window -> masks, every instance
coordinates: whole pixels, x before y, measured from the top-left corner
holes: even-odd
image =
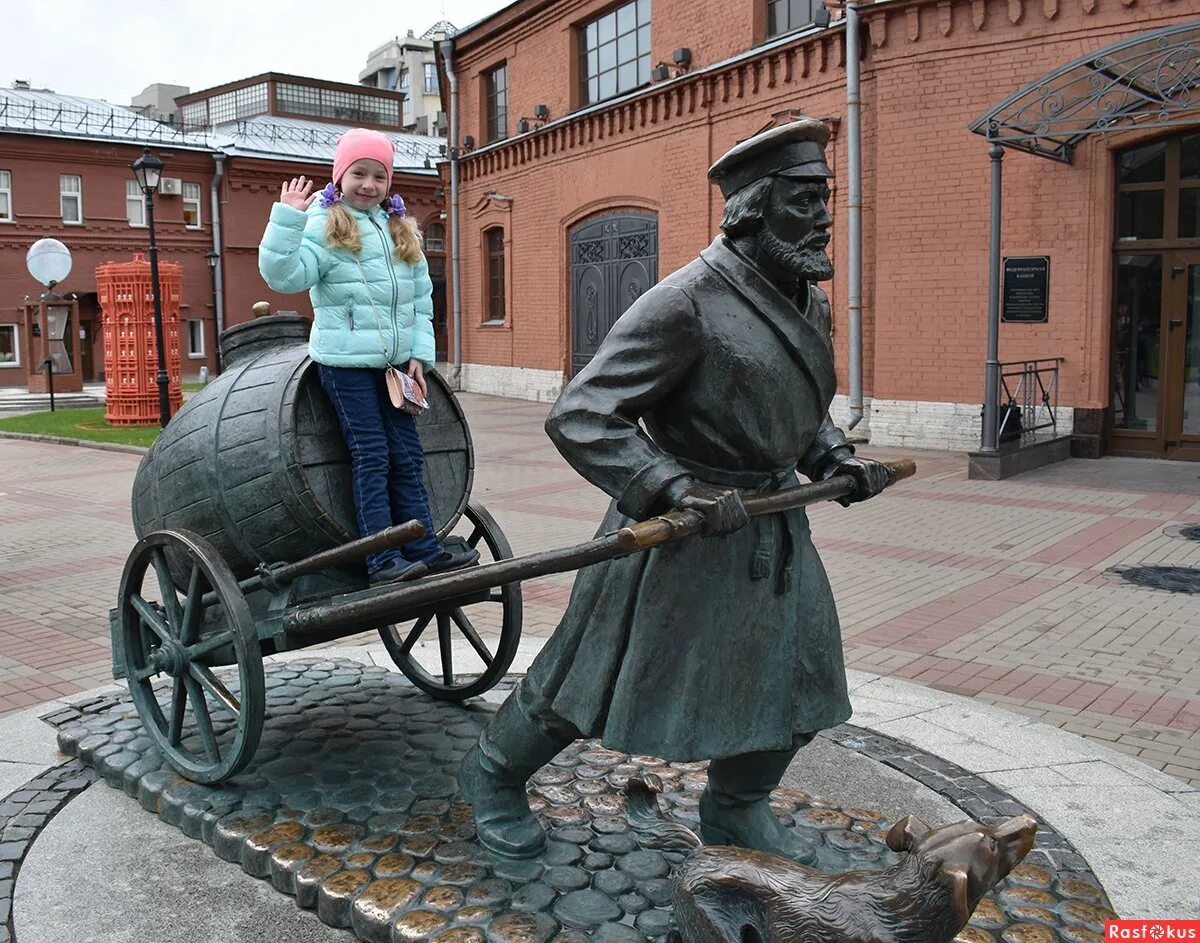
[[[217,95],[199,104],[203,107],[207,106],[207,126],[215,127],[220,124],[268,112],[268,92],[266,83],[260,83]],[[184,121],[186,126],[191,127],[195,118],[190,118],[187,109],[192,106],[185,106]]]
[[[201,358],[205,356],[204,341],[204,320],[190,319],[187,321],[188,343],[188,358]]]
[[[0,324],[0,368],[11,367],[16,367],[20,365],[18,327],[14,324]]]
[[[438,93],[438,77],[436,63],[424,63],[425,87],[425,94],[434,94]]]
[[[607,99],[649,82],[651,66],[650,47],[650,0],[634,0],[586,24],[580,31],[581,62],[580,66],[581,104],[586,105]]]
[[[0,171],[0,221],[13,221],[12,197],[11,188],[11,173],[8,171]]]
[[[186,227],[194,229],[202,228],[201,203],[201,189],[199,184],[186,182],[182,184],[183,207],[183,216]]]
[[[413,112],[410,74],[407,69],[401,69],[399,78],[398,89],[404,96],[402,108],[406,124]]]
[[[304,115],[357,123],[394,126],[400,125],[400,110],[397,102],[393,99],[376,96],[288,83],[278,83],[277,88],[277,107],[279,112],[295,115]]]
[[[184,130],[193,130],[206,127],[208,123],[207,101],[202,101],[185,104],[182,108],[182,121]]]
[[[505,264],[504,231],[500,228],[493,228],[486,231],[488,285],[487,322],[503,322],[505,318]]]
[[[83,224],[82,201],[82,184],[80,175],[65,175],[60,175],[60,199],[61,217],[64,223],[71,224]]]
[[[126,211],[129,224],[135,227],[146,227],[145,206],[145,197],[137,180],[126,180]]]
[[[440,253],[444,252],[445,225],[439,222],[429,224],[424,233],[424,248],[427,253],[431,252]]]
[[[485,74],[486,126],[485,142],[497,141],[507,137],[507,72],[506,65],[501,65]]]
[[[768,0],[768,13],[767,36],[775,36],[813,24],[817,10],[824,6],[824,0]]]

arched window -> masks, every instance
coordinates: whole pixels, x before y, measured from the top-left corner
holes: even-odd
[[[505,259],[504,230],[500,227],[494,227],[485,232],[487,282],[488,287],[487,302],[485,310],[485,320],[493,322],[503,322],[505,318]]]
[[[440,222],[433,222],[426,227],[423,234],[424,238],[424,246],[426,253],[443,253],[445,250],[445,225]]]

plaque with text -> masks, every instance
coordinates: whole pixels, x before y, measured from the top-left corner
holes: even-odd
[[[1006,322],[1031,323],[1047,323],[1048,317],[1049,256],[1034,257],[1005,257],[1004,264],[1002,302],[1002,320]]]

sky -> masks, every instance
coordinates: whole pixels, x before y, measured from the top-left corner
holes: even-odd
[[[314,0],[164,0],[0,0],[0,22],[5,23],[6,40],[0,88],[9,88],[14,80],[28,80],[31,86],[126,105],[147,86],[156,82],[188,86],[193,92],[268,71],[274,71],[355,83],[372,49],[411,29],[419,36],[443,17],[460,29],[508,5],[511,0],[427,0],[418,4],[352,0],[339,19],[340,3]]]

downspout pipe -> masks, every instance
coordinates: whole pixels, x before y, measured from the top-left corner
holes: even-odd
[[[450,194],[452,301],[452,308],[454,325],[451,378],[456,387],[461,383],[462,357],[462,326],[459,212],[459,181],[458,78],[455,71],[453,55],[453,37],[440,42],[450,91],[449,141],[450,171]]]
[[[214,154],[215,171],[210,190],[212,229],[212,249],[218,256],[215,271],[214,311],[216,334],[218,339],[224,328],[224,305],[223,272],[224,260],[221,250],[222,243],[221,230],[220,187],[224,174],[225,154]],[[222,371],[219,344],[218,340],[215,365],[217,374]]]
[[[854,0],[848,0],[846,7],[846,30],[847,146],[848,182],[848,256],[849,398],[845,429],[852,430],[864,420],[862,321],[862,214],[860,44],[859,14]]]

